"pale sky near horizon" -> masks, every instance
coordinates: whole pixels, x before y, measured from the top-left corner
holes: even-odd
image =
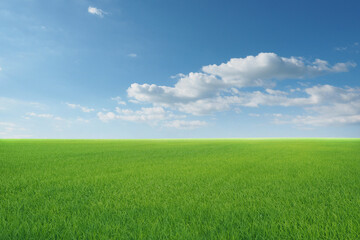
[[[360,2],[356,1],[272,1],[260,0],[234,1],[206,0],[193,1],[155,0],[151,1],[129,0],[71,0],[67,1],[49,0],[1,0],[0,5],[0,138],[208,138],[295,137],[360,137]]]

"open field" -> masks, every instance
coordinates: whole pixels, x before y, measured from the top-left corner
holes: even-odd
[[[235,140],[0,140],[0,239],[210,239],[360,239],[360,139],[284,139],[262,140]]]

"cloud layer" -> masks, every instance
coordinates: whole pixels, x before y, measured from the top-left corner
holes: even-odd
[[[126,90],[132,103],[152,104],[152,108],[143,108],[137,111],[116,108],[116,112],[98,113],[98,117],[104,121],[119,119],[128,121],[155,122],[162,121],[164,126],[182,129],[190,129],[206,125],[206,122],[197,120],[191,121],[176,118],[174,111],[196,116],[213,114],[222,111],[235,110],[241,108],[257,108],[263,106],[301,107],[307,114],[290,117],[282,114],[275,115],[275,123],[290,123],[300,125],[313,125],[317,126],[331,124],[360,123],[360,90],[356,88],[342,88],[329,85],[318,85],[304,88],[305,84],[297,88],[284,91],[275,88],[278,81],[293,79],[306,79],[332,73],[346,72],[357,64],[351,62],[331,64],[324,60],[318,59],[310,62],[300,57],[281,57],[274,53],[261,53],[256,56],[248,56],[244,58],[234,58],[225,63],[203,66],[201,72],[192,72],[188,74],[179,74],[173,77],[178,79],[174,86],[161,86],[154,84],[142,84],[134,83]],[[170,121],[171,117],[176,119]]]
[[[212,101],[216,105],[214,99],[230,89],[237,89],[247,87],[274,87],[277,81],[285,79],[301,79],[314,77],[328,73],[345,72],[350,68],[355,66],[355,63],[338,63],[334,65],[330,65],[327,61],[317,59],[313,62],[309,63],[302,58],[291,57],[289,58],[281,57],[273,53],[261,53],[256,56],[250,56],[243,58],[234,58],[227,62],[219,65],[209,65],[202,68],[203,72],[192,72],[187,75],[181,75],[175,86],[160,86],[153,84],[141,84],[135,83],[130,86],[127,91],[129,97],[135,99],[136,101],[154,104],[169,107],[175,107],[181,111],[183,104],[194,103],[208,99],[206,102]]]

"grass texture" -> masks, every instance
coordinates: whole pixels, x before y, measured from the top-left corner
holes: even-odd
[[[360,139],[287,139],[253,140],[225,139],[205,140],[0,140],[0,239],[360,239]]]

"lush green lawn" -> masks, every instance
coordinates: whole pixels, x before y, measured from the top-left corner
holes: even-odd
[[[300,239],[360,239],[360,139],[321,140],[297,139],[269,140],[59,140],[0,140],[0,239],[110,239]]]

